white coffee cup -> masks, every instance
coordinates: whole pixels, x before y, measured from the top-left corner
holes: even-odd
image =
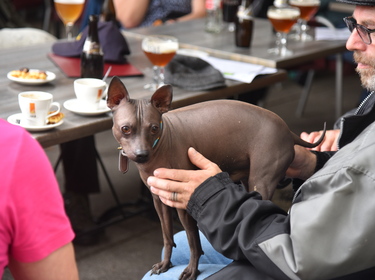
[[[19,104],[22,114],[21,125],[28,126],[46,126],[48,118],[59,113],[60,111],[60,104],[57,102],[53,102],[53,96],[51,93],[39,91],[28,91],[19,93],[18,98]],[[51,110],[52,107],[56,107],[56,110]],[[51,111],[55,111],[52,114],[47,114]]]
[[[78,101],[83,110],[90,110],[94,111],[99,109],[100,101],[104,94],[107,85],[104,81],[100,79],[90,78],[81,78],[74,81],[74,90]]]

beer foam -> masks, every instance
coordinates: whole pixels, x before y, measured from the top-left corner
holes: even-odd
[[[62,4],[80,4],[84,3],[85,0],[54,0],[54,2]]]
[[[290,9],[286,8],[287,9],[273,10],[269,10],[267,14],[267,15],[269,18],[278,19],[295,19],[299,17],[300,13],[299,11],[294,9]]]
[[[158,42],[154,41],[150,41],[146,43],[144,41],[142,44],[142,49],[147,52],[154,53],[167,53],[176,52],[178,49],[178,44],[177,42],[167,41],[160,41]]]
[[[320,1],[318,0],[303,1],[299,0],[290,0],[289,4],[292,5],[303,7],[306,6],[320,6]]]

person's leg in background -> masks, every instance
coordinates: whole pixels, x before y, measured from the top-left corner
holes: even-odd
[[[64,198],[66,212],[72,224],[73,229],[78,236],[74,241],[77,244],[88,245],[98,243],[98,234],[95,230],[91,233],[80,235],[79,234],[94,228],[96,224],[93,219],[91,212],[89,200],[89,194],[101,192],[100,191],[96,154],[95,139],[93,135],[87,137],[60,144],[61,155],[63,164],[65,184],[64,185],[65,189]]]

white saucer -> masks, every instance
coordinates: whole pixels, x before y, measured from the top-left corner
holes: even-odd
[[[89,110],[82,108],[77,99],[71,99],[66,101],[65,101],[63,105],[68,110],[75,113],[80,115],[93,116],[103,114],[111,111],[111,109],[107,107],[107,102],[104,100],[100,100],[99,107],[97,110]]]
[[[22,117],[22,113],[17,113],[19,114],[14,114],[8,117],[7,120],[8,122],[12,124],[21,126],[27,130],[30,131],[42,131],[49,130],[56,127],[61,126],[59,125],[63,124],[63,120],[55,124],[47,124],[43,126],[29,126],[21,125],[20,122]]]
[[[28,79],[18,78],[11,75],[11,72],[8,72],[7,77],[8,79],[21,84],[30,85],[39,85],[47,83],[52,81],[55,80],[56,76],[53,72],[47,71],[45,71],[47,75],[47,78],[45,79]],[[31,69],[28,71],[40,71],[37,69]]]

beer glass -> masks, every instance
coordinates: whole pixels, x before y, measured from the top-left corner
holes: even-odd
[[[82,13],[84,6],[84,1],[86,0],[54,0],[54,3],[56,11],[59,17],[63,22],[65,27],[66,35],[67,38],[70,39],[72,38],[72,29],[75,23]]]
[[[320,5],[320,0],[290,0],[290,5],[299,9],[300,9],[300,17],[298,20],[298,24],[299,28],[297,36],[295,36],[296,40],[303,41],[310,41],[314,38],[311,35],[307,34],[307,23],[315,14],[318,10]]]
[[[300,12],[299,9],[289,6],[284,7],[280,7],[270,6],[267,12],[267,16],[276,32],[280,34],[276,34],[280,38],[276,48],[268,49],[269,52],[277,55],[284,56],[292,54],[292,51],[288,50],[286,44],[287,46],[287,35],[290,31],[292,27],[297,21],[300,16]]]
[[[176,53],[178,49],[178,39],[174,37],[170,36],[160,35],[153,35],[145,37],[142,41],[142,50],[153,65],[153,83],[145,85],[145,88],[152,90],[155,90],[164,84],[164,68],[172,59]]]

